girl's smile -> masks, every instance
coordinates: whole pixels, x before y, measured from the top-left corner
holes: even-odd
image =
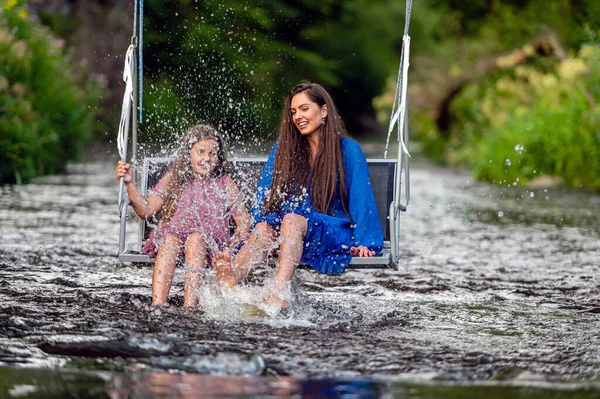
[[[219,150],[217,141],[213,139],[203,139],[194,144],[190,152],[191,166],[198,177],[207,177],[213,172],[216,166],[218,158],[218,152]]]

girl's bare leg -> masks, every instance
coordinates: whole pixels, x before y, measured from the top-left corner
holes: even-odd
[[[198,303],[198,297],[192,292],[197,289],[198,289],[204,278],[207,261],[208,249],[204,237],[199,233],[194,233],[187,238],[185,244],[185,266],[184,289],[184,306],[187,307],[196,306]]]
[[[172,284],[177,259],[181,245],[181,241],[175,235],[167,235],[163,244],[158,246],[157,256],[155,261],[152,282],[152,305],[159,305],[167,301],[169,292]]]
[[[222,288],[233,288],[238,282],[244,278],[256,267],[264,261],[269,251],[272,247],[277,237],[277,233],[275,229],[266,222],[261,222],[256,225],[247,241],[239,252],[232,265],[230,256],[228,252],[221,253],[216,257],[214,267],[217,277]]]
[[[285,298],[285,294],[291,279],[301,259],[302,255],[304,241],[307,231],[307,219],[302,216],[294,214],[286,214],[283,219],[280,230],[282,238],[278,264],[273,280],[273,291],[266,297],[266,304],[268,308],[277,311],[283,307],[287,306]]]

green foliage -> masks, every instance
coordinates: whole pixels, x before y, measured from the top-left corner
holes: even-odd
[[[48,30],[29,18],[23,6],[23,1],[12,0],[1,3],[0,13],[0,183],[24,182],[40,174],[50,174],[62,171],[67,161],[77,158],[85,141],[89,139],[92,131],[95,105],[99,96],[99,86],[84,82],[82,73],[66,60],[62,42],[53,37]]]
[[[597,25],[600,17],[600,3],[595,0],[582,0],[578,1],[562,0],[496,0],[490,1],[430,0],[426,2],[437,12],[441,14],[439,23],[435,26],[434,37],[445,43],[450,50],[453,46],[448,41],[449,37],[461,41],[473,39],[486,41],[493,38],[494,42],[489,41],[488,46],[495,50],[507,50],[522,42],[523,38],[531,38],[541,31],[545,27],[551,27],[558,32],[567,47],[578,47],[587,40],[585,31],[587,26]]]
[[[410,33],[413,38],[420,36],[420,46],[412,46],[411,68],[409,74],[410,124],[412,137],[418,140],[425,155],[441,162],[471,168],[478,178],[502,184],[523,184],[540,175],[560,176],[567,186],[599,188],[599,120],[597,103],[600,99],[600,87],[597,83],[600,67],[595,59],[600,41],[600,2],[593,0],[572,1],[566,0],[497,0],[489,1],[427,0],[419,3],[418,12],[431,20],[430,25],[419,25]],[[499,56],[520,48],[547,28],[557,32],[562,44],[570,54],[578,54],[561,63],[551,54],[550,48],[538,47],[538,52],[529,54],[526,66],[505,65],[484,76],[485,67],[479,68]],[[394,87],[390,83],[385,92],[373,101],[380,123],[387,123]]]
[[[399,55],[397,51],[402,33],[397,24],[403,20],[404,4],[380,0],[342,0],[286,2],[257,0],[210,0],[199,2],[185,1],[146,0],[145,73],[148,98],[144,100],[147,115],[141,133],[158,139],[168,127],[164,114],[179,115],[178,121],[207,121],[220,126],[233,137],[273,135],[279,121],[283,98],[293,86],[303,80],[319,82],[330,90],[351,131],[357,132],[359,120],[374,114],[370,99],[381,92],[389,73],[396,68]],[[171,99],[172,108],[167,104],[154,105],[149,102],[167,97]],[[154,113],[151,108],[161,108],[161,113]],[[348,97],[350,91],[357,94]]]
[[[447,152],[449,162],[464,163],[472,167],[477,178],[503,184],[517,185],[526,183],[537,176],[548,175],[562,178],[567,186],[575,188],[583,187],[600,189],[600,91],[600,46],[584,45],[577,56],[558,63],[554,71],[544,73],[530,66],[518,66],[512,75],[497,76],[463,91],[453,104],[453,113],[456,119]]]

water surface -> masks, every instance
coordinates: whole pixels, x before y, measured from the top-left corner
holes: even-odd
[[[279,397],[299,395],[300,386],[333,378],[333,388],[343,381],[375,385],[362,393],[378,396],[421,397],[465,397],[483,387],[498,397],[535,397],[518,395],[534,388],[556,393],[584,392],[581,397],[597,397],[600,361],[600,197],[594,193],[498,187],[472,182],[468,175],[418,162],[412,169],[412,200],[402,222],[402,258],[400,270],[349,271],[340,276],[322,276],[303,269],[296,280],[297,301],[292,317],[270,320],[241,318],[239,302],[257,293],[261,288],[245,288],[228,299],[206,292],[204,310],[189,310],[181,307],[183,286],[180,269],[173,287],[169,307],[158,309],[150,306],[151,268],[122,265],[116,258],[118,235],[117,185],[112,162],[72,165],[67,175],[41,178],[28,186],[0,186],[0,364],[10,386],[3,386],[6,392],[32,377],[20,372],[59,373],[51,378],[96,378],[102,396],[114,386],[137,387],[140,397],[158,395],[150,387],[179,385],[212,384],[196,374],[229,376],[228,385],[270,389],[271,384],[287,380],[291,387]],[[68,370],[92,370],[94,374],[70,374]],[[265,275],[259,273],[251,279],[260,286]],[[521,387],[514,391],[499,380]],[[411,390],[406,383],[425,384]],[[445,396],[434,395],[440,388]]]

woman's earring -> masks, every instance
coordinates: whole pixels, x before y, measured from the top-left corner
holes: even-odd
[[[325,125],[325,118],[322,118],[322,120],[321,125]]]

